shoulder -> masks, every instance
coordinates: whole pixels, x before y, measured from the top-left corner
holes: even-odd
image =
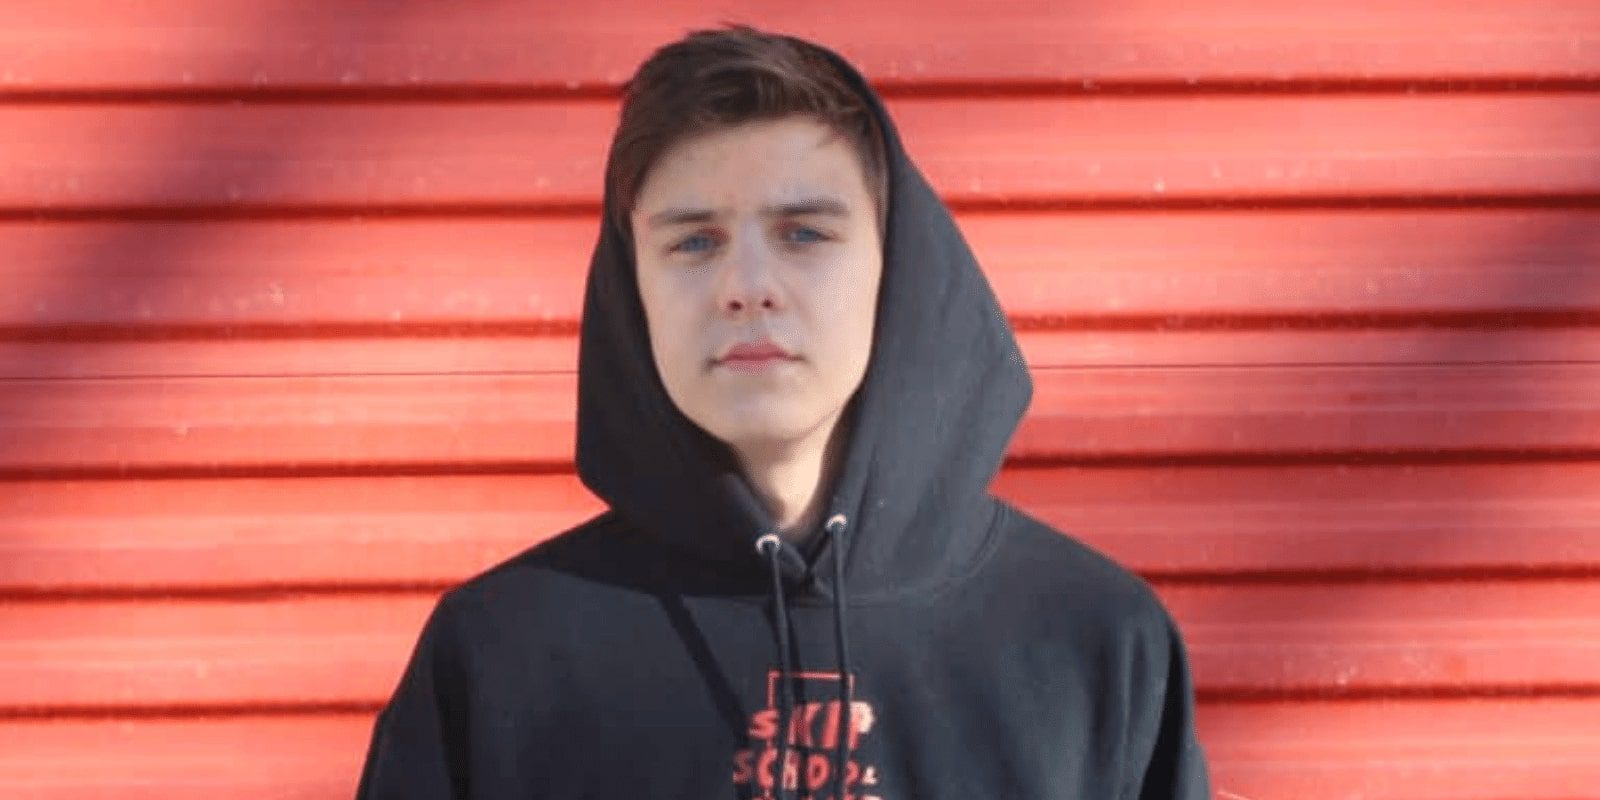
[[[630,537],[632,531],[615,512],[607,510],[529,546],[481,570],[463,581],[455,590],[466,595],[481,595],[503,590],[510,584],[517,584],[535,574],[560,571],[601,558],[606,550],[612,550],[623,544],[622,539]]]
[[[624,582],[615,574],[618,565],[636,562],[639,556],[625,557],[622,551],[636,545],[634,531],[609,509],[478,570],[444,592],[435,605],[429,625],[468,628],[472,637],[489,633],[485,628],[537,624],[541,618],[559,617],[554,611],[570,607],[574,599],[591,592],[603,592]]]
[[[1017,507],[1001,501],[1002,528],[987,573],[1030,597],[1034,612],[1071,619],[1075,624],[1098,628],[1103,633],[1152,642],[1166,639],[1173,625],[1170,614],[1150,584],[1128,568],[1071,533],[1056,528]]]

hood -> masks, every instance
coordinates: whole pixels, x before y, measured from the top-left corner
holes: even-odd
[[[950,212],[909,157],[881,100],[854,67],[832,50],[825,50],[876,114],[886,147],[888,190],[883,267],[869,367],[850,408],[854,428],[821,520],[845,519],[848,536],[824,536],[810,559],[785,546],[776,565],[786,583],[802,584],[822,596],[837,596],[834,582],[845,581],[852,602],[927,591],[968,572],[989,534],[996,504],[986,491],[1032,394],[1032,382],[1010,326]],[[632,246],[604,212],[586,284],[579,351],[577,469],[584,484],[633,527],[715,564],[715,569],[760,575],[769,565],[755,543],[778,527],[724,445],[698,428],[674,406],[655,367],[635,280]],[[837,556],[838,576],[812,566]]]

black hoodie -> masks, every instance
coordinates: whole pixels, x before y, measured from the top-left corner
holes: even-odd
[[[849,410],[853,431],[812,553],[756,545],[775,524],[724,448],[688,420],[670,400],[655,369],[634,278],[630,245],[604,213],[588,276],[580,339],[577,465],[582,480],[610,509],[475,576],[444,594],[432,609],[392,697],[377,716],[357,793],[358,800],[533,800],[547,798],[837,798],[840,773],[852,800],[1209,798],[1206,762],[1195,735],[1193,694],[1185,648],[1173,621],[1146,584],[1102,555],[989,494],[987,489],[1032,394],[1032,382],[1007,320],[948,210],[909,158],[881,101],[851,64],[829,52],[880,120],[888,158],[889,199],[882,278],[871,362]],[[772,786],[777,763],[789,763],[782,788]]]

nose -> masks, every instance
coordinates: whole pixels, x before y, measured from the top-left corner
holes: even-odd
[[[731,256],[725,264],[718,289],[720,307],[733,314],[743,313],[754,306],[771,312],[781,307],[780,289],[774,275],[774,255],[760,238],[747,236],[732,248]]]

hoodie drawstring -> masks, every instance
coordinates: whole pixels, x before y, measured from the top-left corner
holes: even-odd
[[[842,702],[838,722],[836,745],[837,755],[834,773],[837,781],[836,800],[846,800],[846,772],[849,761],[849,740],[853,711],[853,688],[850,674],[845,618],[846,603],[842,561],[843,533],[848,522],[843,514],[831,517],[824,528],[831,538],[834,572],[834,600],[836,648],[841,685]]]
[[[847,519],[842,513],[828,519],[824,529],[832,541],[834,580],[834,622],[836,638],[836,652],[841,691],[832,773],[837,787],[835,798],[839,800],[846,798],[847,771],[849,763],[849,735],[852,721],[853,697],[845,619],[847,606],[844,591],[842,552]],[[784,544],[776,533],[767,533],[757,540],[756,549],[767,556],[772,577],[777,633],[779,641],[781,690],[778,694],[777,757],[774,768],[774,798],[780,798],[785,794],[784,777],[786,772],[790,721],[794,705],[792,680],[788,674],[791,664],[789,641],[789,615],[781,577],[778,554]],[[800,784],[804,785],[805,764],[798,769]]]
[[[767,533],[757,540],[757,551],[767,553],[772,579],[777,635],[780,652],[779,679],[780,687],[776,699],[779,705],[776,738],[779,746],[774,768],[774,797],[781,798],[784,792],[784,778],[786,773],[789,720],[793,705],[792,683],[787,674],[790,667],[789,628],[788,610],[783,590],[778,558],[783,540],[775,533]]]

